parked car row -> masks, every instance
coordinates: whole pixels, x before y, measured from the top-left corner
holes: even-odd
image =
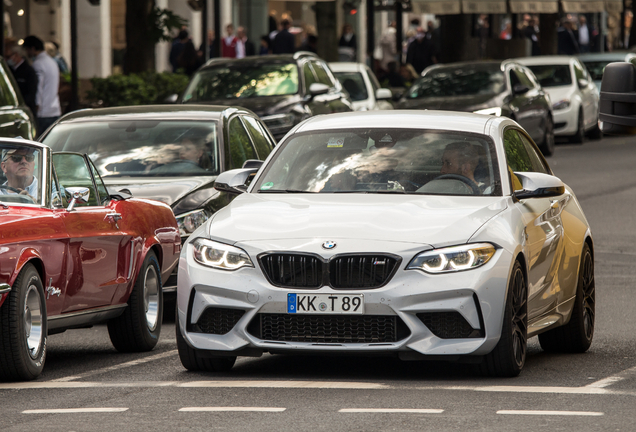
[[[110,108],[78,111],[62,117],[38,140],[0,139],[0,224],[2,229],[0,273],[0,380],[32,380],[42,373],[48,334],[106,322],[113,345],[120,351],[145,351],[154,348],[160,335],[164,292],[177,292],[177,343],[182,364],[188,369],[216,372],[231,369],[237,357],[273,353],[390,353],[405,359],[471,357],[490,375],[515,376],[523,369],[528,338],[537,335],[545,351],[584,352],[591,344],[595,323],[593,245],[589,227],[573,192],[553,175],[543,155],[553,153],[555,131],[572,132],[569,118],[557,116],[550,83],[556,81],[563,113],[577,113],[576,133],[593,131],[594,104],[563,89],[594,95],[593,84],[578,60],[554,58],[555,63],[516,61],[450,64],[428,68],[397,105],[405,111],[377,111],[389,103],[390,91],[380,88],[370,69],[356,63],[330,66],[309,52],[292,55],[212,61],[197,72],[177,105]]]

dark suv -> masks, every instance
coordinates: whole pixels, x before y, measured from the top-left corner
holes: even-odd
[[[349,111],[353,110],[350,99],[330,70],[326,62],[309,52],[298,52],[294,54],[284,55],[252,56],[241,59],[213,59],[197,71],[180,99],[180,103],[188,103],[241,106],[249,109],[258,115],[266,124],[277,142],[294,126],[303,120],[314,115]]]
[[[4,59],[0,56],[0,137],[7,137],[11,138],[20,137],[27,139],[35,139],[36,135],[36,131],[34,115],[24,102],[22,95],[17,84]]]

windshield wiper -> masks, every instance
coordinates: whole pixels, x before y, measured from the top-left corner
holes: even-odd
[[[270,189],[266,190],[258,190],[257,193],[316,193],[314,192],[304,190],[286,189]]]

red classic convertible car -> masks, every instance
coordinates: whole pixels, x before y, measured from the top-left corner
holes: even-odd
[[[117,350],[127,352],[152,350],[159,338],[163,305],[162,284],[176,265],[181,246],[177,223],[169,206],[159,202],[133,198],[122,192],[116,195],[110,195],[88,156],[69,152],[53,153],[46,145],[19,139],[1,139],[0,147],[0,381],[32,380],[41,373],[46,358],[47,335],[107,321],[111,341]]]

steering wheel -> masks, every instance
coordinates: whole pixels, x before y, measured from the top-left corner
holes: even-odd
[[[20,194],[21,191],[17,189],[6,185],[2,185],[1,187],[0,185],[0,189],[5,190],[7,190],[13,192],[17,194]]]
[[[473,181],[466,177],[462,175],[456,174],[444,174],[435,178],[434,180],[438,180],[449,179],[458,180],[462,182],[469,187],[474,195],[480,195],[481,193],[479,188]]]

